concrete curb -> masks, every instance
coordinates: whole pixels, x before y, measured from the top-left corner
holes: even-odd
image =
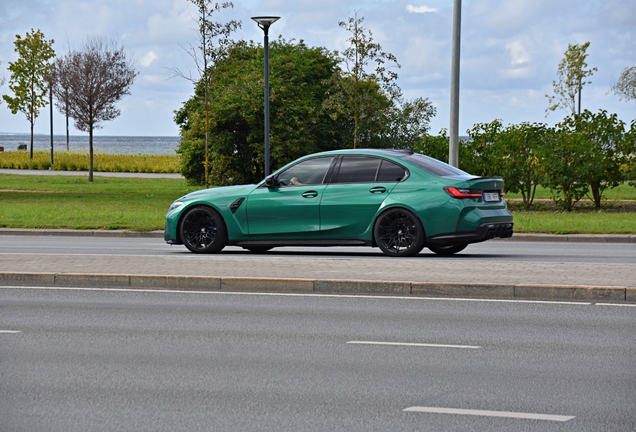
[[[248,278],[224,277],[134,275],[58,273],[0,272],[0,286],[40,286],[66,288],[78,287],[91,288],[115,288],[229,292],[281,292],[315,294],[352,295],[376,295],[418,297],[434,297],[543,300],[574,301],[636,302],[636,288],[599,286],[558,286],[522,284],[468,284],[421,282],[405,282],[271,278]]]
[[[126,237],[163,238],[163,231],[158,230],[145,232],[126,230],[84,230],[62,229],[33,229],[11,228],[0,228],[0,235],[63,236],[106,237]],[[636,235],[588,234],[566,234],[562,235],[556,234],[528,233],[515,233],[512,238],[506,239],[494,239],[494,241],[518,241],[541,242],[571,242],[580,243],[584,242],[593,243],[636,243]]]

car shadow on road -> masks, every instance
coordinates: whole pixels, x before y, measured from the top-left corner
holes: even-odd
[[[235,249],[231,250],[224,250],[219,254],[224,255],[234,255],[238,256],[245,255],[266,257],[271,256],[296,257],[300,256],[305,257],[319,256],[320,257],[331,257],[352,258],[356,257],[363,258],[380,258],[391,259],[395,258],[384,255],[380,250],[372,250],[356,252],[352,251],[342,251],[324,250],[326,251],[287,250],[281,248],[271,250],[266,252],[256,253],[246,250]],[[446,256],[439,255],[425,250],[416,256],[409,259],[484,259],[509,258],[509,255],[493,254],[458,253],[454,255]],[[401,257],[398,259],[406,259]]]

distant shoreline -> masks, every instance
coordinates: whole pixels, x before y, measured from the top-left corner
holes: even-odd
[[[168,135],[115,135],[95,134],[93,138],[102,137],[106,137],[110,138],[117,137],[145,138],[181,138],[177,134],[176,136]],[[23,136],[30,137],[30,132],[0,132],[0,137],[7,136]],[[50,134],[46,133],[34,133],[34,137],[45,137],[50,138]],[[84,137],[88,138],[89,134],[70,134],[69,137]],[[66,134],[53,133],[53,137],[62,137],[66,138]]]
[[[109,135],[94,135],[93,140],[93,149],[97,152],[116,154],[174,154],[180,143],[180,136],[131,136]],[[30,133],[0,133],[0,147],[4,147],[4,151],[16,151],[20,145],[30,145]],[[89,152],[89,135],[68,135],[68,151]],[[34,134],[34,140],[33,147],[34,151],[51,151],[51,136],[46,134]],[[67,151],[67,136],[63,134],[53,134],[53,145],[54,151],[61,150]]]

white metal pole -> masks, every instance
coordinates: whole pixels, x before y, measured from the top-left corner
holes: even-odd
[[[458,168],[459,162],[459,96],[460,74],[460,56],[461,22],[461,0],[455,0],[454,5],[453,23],[452,44],[452,59],[451,82],[450,114],[449,139],[449,164]]]

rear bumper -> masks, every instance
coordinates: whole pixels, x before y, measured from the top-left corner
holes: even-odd
[[[427,238],[427,243],[432,244],[446,245],[453,244],[474,243],[481,242],[495,238],[508,238],[513,236],[513,222],[490,222],[490,223],[481,223],[474,232],[463,232],[443,234],[437,235]]]

